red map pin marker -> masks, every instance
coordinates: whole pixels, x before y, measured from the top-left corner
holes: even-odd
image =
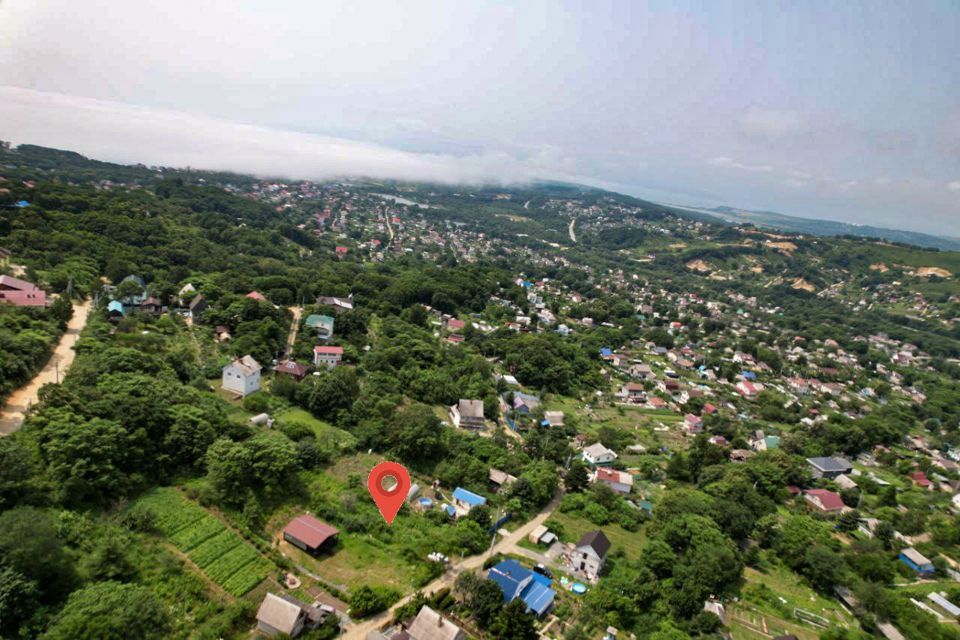
[[[394,462],[383,462],[374,467],[368,477],[368,489],[375,502],[388,525],[392,524],[409,491],[411,483],[408,473],[402,465]]]

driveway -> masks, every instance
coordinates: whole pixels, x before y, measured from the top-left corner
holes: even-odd
[[[43,384],[60,382],[72,363],[76,354],[73,348],[86,324],[92,305],[91,300],[86,300],[80,304],[74,306],[73,313],[65,332],[56,346],[50,359],[34,378],[9,396],[0,412],[0,436],[12,433],[22,426],[26,412],[38,402],[38,393]]]

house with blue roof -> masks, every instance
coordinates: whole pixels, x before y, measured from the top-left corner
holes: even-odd
[[[607,347],[602,347],[600,350],[600,356],[605,359],[613,357],[613,352],[611,348]]]
[[[497,584],[504,596],[504,603],[508,603],[520,598],[526,606],[527,611],[531,611],[539,617],[548,611],[552,606],[557,593],[551,588],[552,580],[520,565],[517,561],[512,559],[503,561],[491,568],[488,572],[488,578]]]
[[[125,316],[125,310],[123,304],[118,300],[113,300],[108,303],[107,308],[107,314],[109,318],[113,319],[120,318]]]
[[[486,498],[461,487],[457,487],[452,494],[452,502],[458,517],[466,516],[473,508],[486,504],[487,500]]]

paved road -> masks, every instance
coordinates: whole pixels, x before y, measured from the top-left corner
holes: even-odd
[[[11,394],[0,412],[0,436],[9,434],[21,428],[27,410],[38,402],[38,392],[43,385],[61,380],[72,363],[75,356],[74,346],[87,321],[92,305],[91,301],[87,300],[82,303],[74,306],[73,315],[68,323],[67,328],[46,364],[31,381]]]
[[[538,515],[503,538],[494,547],[492,553],[520,553],[518,543],[547,520],[560,503],[563,494],[558,494]],[[479,569],[488,557],[488,553],[469,557],[451,567],[446,573],[419,590],[428,595],[446,587],[452,587],[458,575],[463,571]],[[369,632],[378,629],[391,619],[395,610],[409,601],[412,594],[398,601],[390,610],[346,628],[342,637],[349,640],[364,640]]]
[[[576,243],[577,240],[574,229],[575,223],[575,218],[570,221],[568,232],[569,230],[569,236],[572,242]]]

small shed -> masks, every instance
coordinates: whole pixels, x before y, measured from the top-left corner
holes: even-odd
[[[283,531],[283,538],[292,545],[311,554],[315,555],[323,551],[332,549],[336,544],[339,533],[337,529],[309,515],[301,515],[291,521]]]

